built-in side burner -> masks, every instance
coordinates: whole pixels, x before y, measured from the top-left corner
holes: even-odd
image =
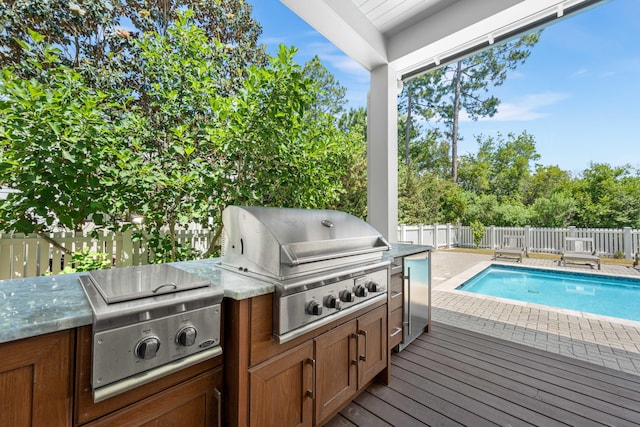
[[[100,401],[176,371],[221,354],[220,337],[220,324],[222,289],[195,275],[165,264],[94,271],[80,277],[80,282],[88,298],[93,311],[92,385],[95,402]]]

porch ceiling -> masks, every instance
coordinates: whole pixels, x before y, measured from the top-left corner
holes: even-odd
[[[398,77],[405,79],[487,47],[494,43],[514,37],[538,27],[608,0],[379,0],[280,0],[287,6],[339,48],[369,71],[383,65],[389,65],[398,72]]]

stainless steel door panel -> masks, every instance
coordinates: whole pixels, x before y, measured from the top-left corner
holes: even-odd
[[[404,297],[403,328],[403,340],[398,349],[402,350],[427,329],[430,323],[431,313],[431,269],[429,252],[426,252],[405,257],[403,261],[404,283],[404,288],[403,293]]]

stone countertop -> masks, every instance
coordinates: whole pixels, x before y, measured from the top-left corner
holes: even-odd
[[[92,310],[78,280],[79,273],[66,274],[0,281],[0,343],[73,328],[92,323]]]
[[[66,274],[0,281],[0,343],[73,328],[90,324],[94,321],[92,311],[78,278],[81,273]],[[201,260],[177,262],[172,265],[210,280],[214,286],[222,286],[225,298],[240,300],[274,292],[274,284],[222,269],[219,265],[219,258]],[[389,252],[385,253],[383,259],[390,260],[399,256],[406,256],[432,249],[428,246],[401,244],[395,243]]]
[[[0,343],[26,338],[92,324],[93,320],[92,310],[78,279],[83,272],[0,281]],[[214,286],[223,286],[225,297],[239,300],[273,292],[275,285],[218,268],[219,258],[172,263],[172,265],[210,280]]]
[[[423,252],[432,250],[432,246],[409,244],[395,243],[391,243],[392,249],[384,254],[385,259],[393,260],[394,258],[407,256]]]

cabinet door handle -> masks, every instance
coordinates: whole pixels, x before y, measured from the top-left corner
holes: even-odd
[[[391,332],[390,337],[393,337],[399,333],[402,332],[402,328],[400,327],[396,327],[392,333]]]
[[[356,333],[352,333],[351,336],[351,338],[356,339],[356,356],[359,352],[359,341],[360,335]],[[356,359],[352,359],[351,364],[357,366],[358,362],[357,356]]]
[[[368,347],[367,331],[363,330],[359,330],[361,331],[358,331],[358,336],[363,334],[364,338],[365,346],[364,355],[359,355],[359,360],[365,362],[367,361]],[[358,347],[358,353],[359,351],[359,345]]]
[[[312,369],[312,381],[311,390],[307,390],[306,395],[306,396],[312,398],[310,399],[315,400],[316,380],[316,363],[315,359],[311,358],[308,358],[306,362],[311,365]]]
[[[218,422],[217,426],[222,426],[222,393],[216,388],[214,388],[214,395],[217,401],[218,412],[217,413]]]

